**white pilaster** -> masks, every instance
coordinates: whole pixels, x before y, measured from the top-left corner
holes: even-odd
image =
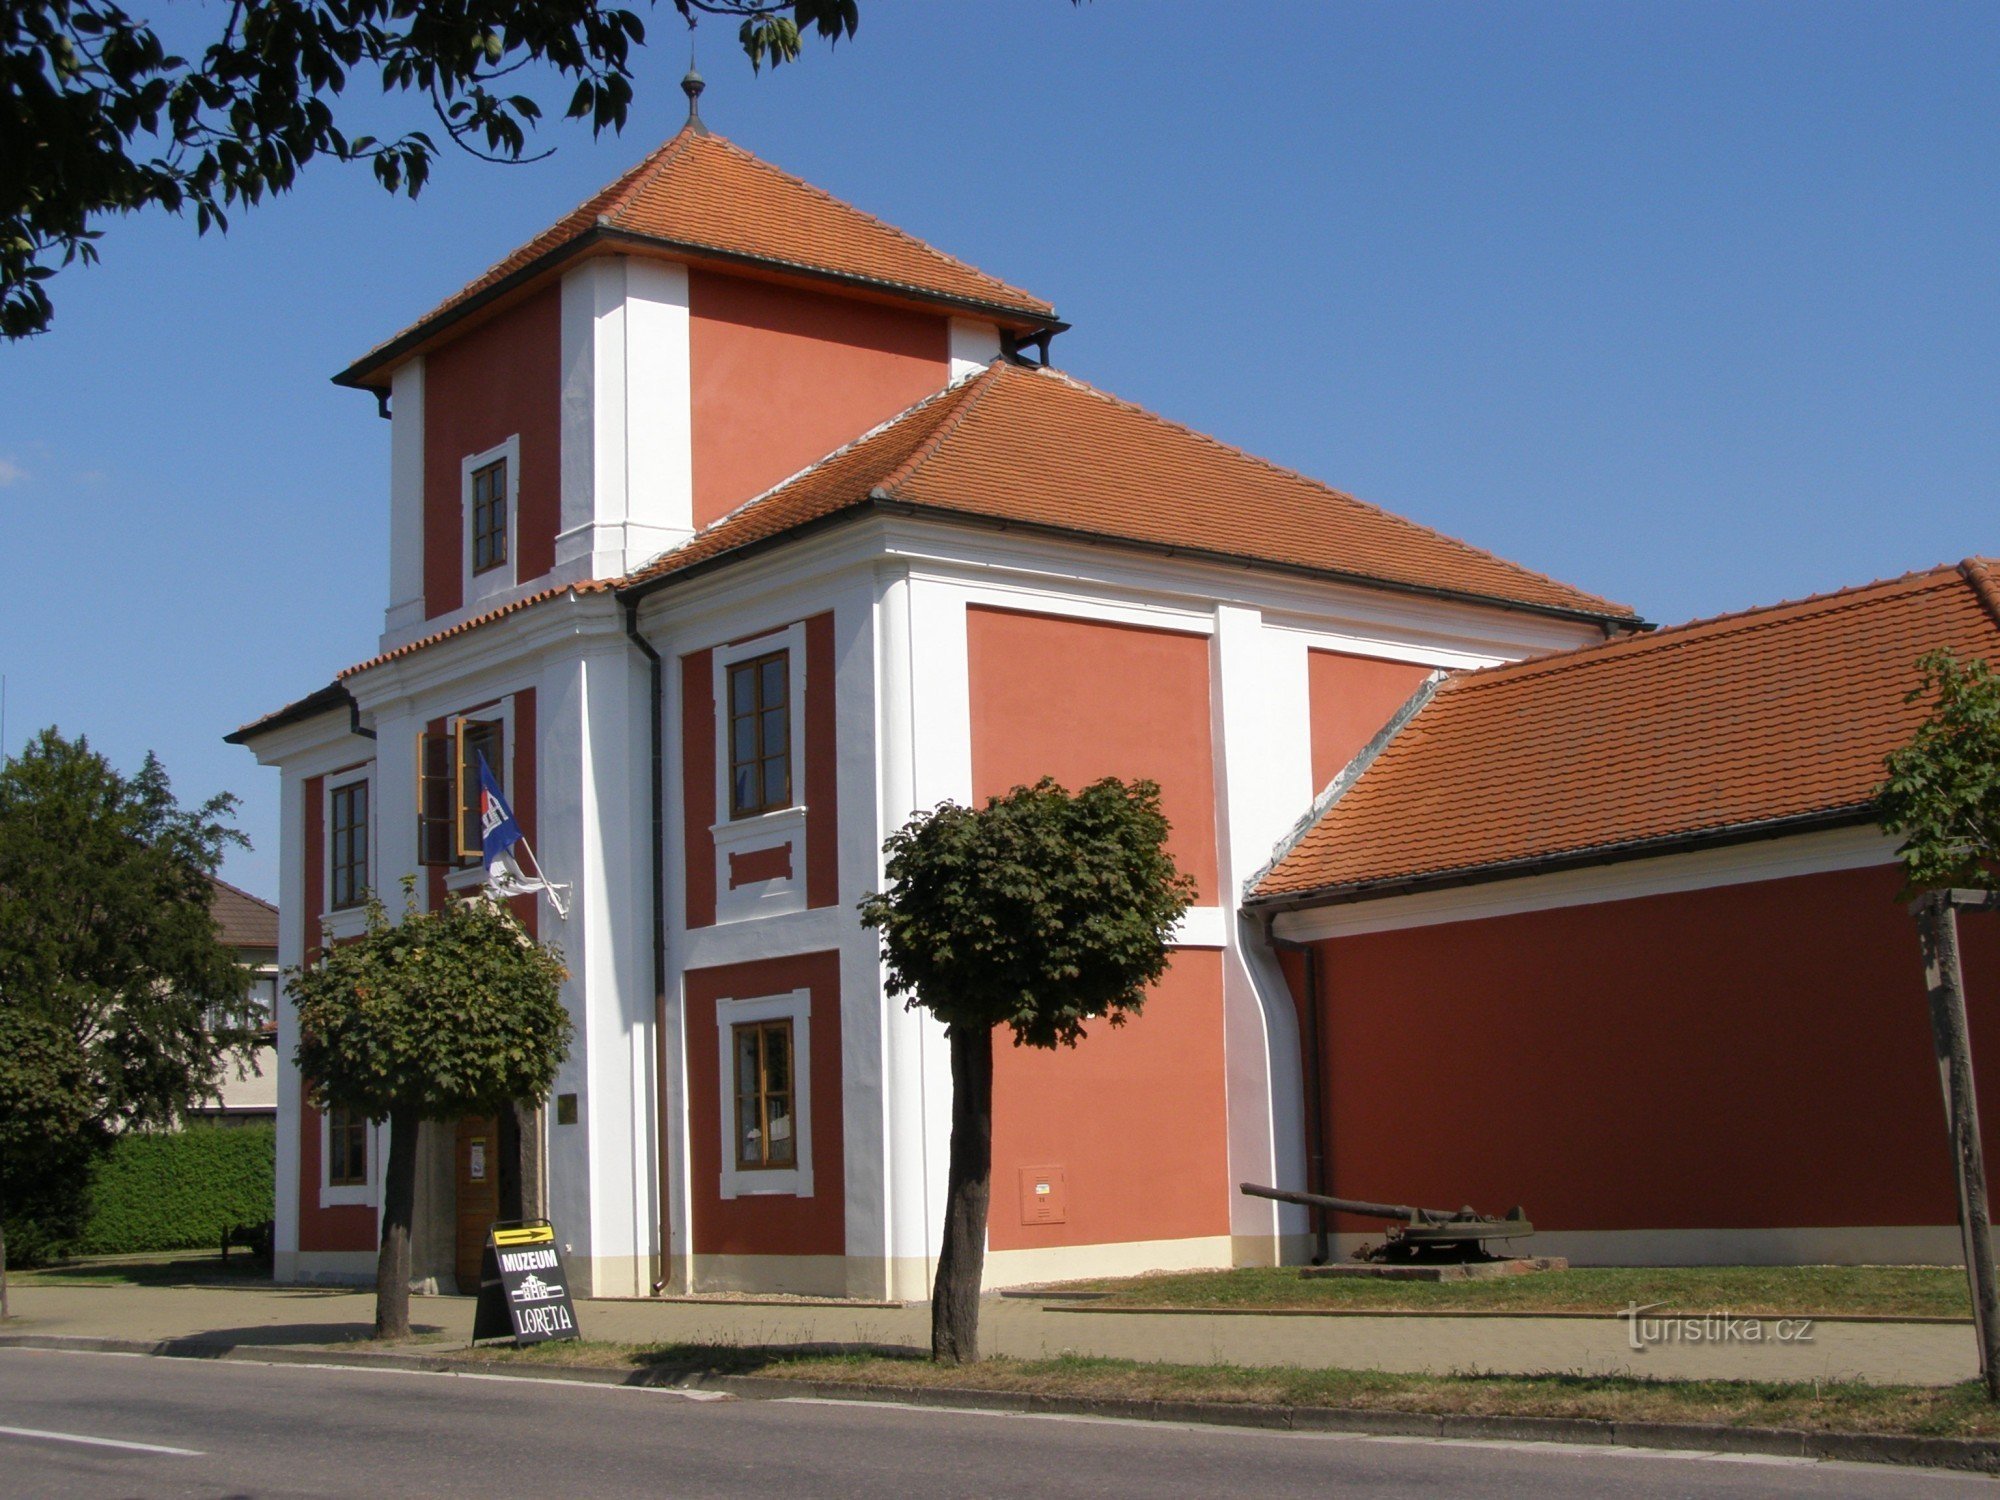
[[[423,521],[425,398],[425,361],[418,355],[399,367],[392,376],[391,405],[391,481],[389,554],[389,601],[384,620],[384,638],[395,637],[422,623],[425,615],[423,592]]]
[[[537,697],[537,804],[535,852],[549,878],[571,883],[568,921],[557,921],[547,902],[542,907],[542,936],[561,946],[570,975],[563,992],[575,1026],[570,1053],[554,1092],[578,1094],[577,1122],[548,1124],[550,1213],[593,1295],[645,1295],[651,1287],[659,1215],[654,1134],[653,1008],[648,903],[651,892],[649,825],[634,792],[644,788],[649,758],[645,719],[648,695],[635,653],[620,638],[593,645],[578,657],[553,662],[542,672]]]
[[[948,350],[951,383],[955,384],[979,372],[1000,355],[1001,348],[998,328],[993,324],[964,319],[954,318],[949,321]]]
[[[685,539],[692,529],[692,459],[687,270],[676,264],[614,256],[589,259],[566,274],[562,283],[561,522],[556,544],[555,578],[565,581],[622,575]]]
[[[895,1295],[895,1273],[884,1269],[891,1254],[889,1229],[892,1207],[889,1091],[893,1081],[886,1068],[891,1016],[902,1004],[884,997],[878,935],[860,926],[853,905],[861,892],[879,888],[878,717],[876,691],[880,672],[876,586],[871,578],[840,593],[833,605],[838,898],[830,913],[840,956],[840,980],[845,1241],[849,1295],[874,1298]]]
[[[877,608],[880,684],[880,820],[877,845],[915,812],[949,798],[966,804],[972,797],[969,676],[964,592],[956,586],[885,570]],[[926,1012],[887,1003],[883,1057],[888,1151],[888,1237],[893,1297],[925,1297],[937,1251],[947,1175],[951,1106],[949,1053],[943,1026]],[[877,854],[877,889],[888,879]]]
[[[1289,991],[1261,932],[1238,916],[1241,883],[1268,859],[1271,849],[1312,799],[1310,713],[1305,650],[1295,638],[1266,629],[1259,609],[1219,604],[1211,649],[1214,756],[1218,786],[1218,847],[1222,901],[1229,916],[1224,962],[1224,1038],[1231,1183],[1245,1181],[1304,1186],[1304,1123],[1299,1029]],[[1303,1211],[1232,1194],[1232,1231],[1258,1239],[1305,1230]]]

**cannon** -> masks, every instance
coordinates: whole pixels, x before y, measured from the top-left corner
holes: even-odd
[[[1503,1217],[1484,1216],[1467,1206],[1454,1212],[1291,1191],[1245,1183],[1239,1189],[1246,1195],[1394,1222],[1380,1245],[1365,1247],[1355,1257],[1385,1264],[1451,1265],[1507,1260],[1487,1248],[1487,1243],[1533,1235],[1534,1228],[1518,1205]]]

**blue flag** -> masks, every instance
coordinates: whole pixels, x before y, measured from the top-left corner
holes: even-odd
[[[476,752],[480,783],[480,797],[479,806],[483,861],[489,869],[497,864],[523,835],[519,826],[482,751]]]

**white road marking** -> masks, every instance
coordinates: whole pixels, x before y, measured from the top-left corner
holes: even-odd
[[[598,1390],[660,1396],[696,1402],[729,1402],[739,1399],[729,1392],[692,1388],[575,1380],[541,1375],[365,1366],[349,1363],[264,1360],[232,1357],[206,1362],[211,1369],[250,1367],[259,1369],[327,1371],[375,1376],[394,1376],[452,1380],[489,1381],[563,1387],[568,1390]],[[121,1352],[19,1345],[0,1347],[0,1352],[15,1351],[92,1358],[155,1358]]]
[[[69,1443],[174,1456],[204,1456],[201,1450],[193,1450],[171,1446],[77,1434],[4,1426],[0,1426],[0,1435]]]

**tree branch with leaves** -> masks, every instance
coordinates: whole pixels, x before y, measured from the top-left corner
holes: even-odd
[[[405,881],[405,915],[393,925],[379,902],[370,897],[365,935],[330,947],[316,963],[285,971],[287,988],[295,1003],[298,1033],[294,1056],[315,1107],[345,1106],[390,1127],[378,1256],[376,1338],[397,1339],[409,1336],[410,1247],[418,1134],[421,1123],[490,1115],[545,1099],[567,1054],[573,1024],[559,993],[567,972],[556,949],[535,942],[505,906],[481,896],[450,900],[439,910],[416,910],[413,881]]]
[[[193,214],[199,232],[227,229],[231,212],[292,188],[302,168],[317,158],[367,164],[385,190],[418,195],[444,141],[490,161],[521,162],[547,105],[531,85],[559,95],[565,118],[588,121],[594,133],[623,129],[632,100],[633,60],[647,33],[638,11],[598,0],[236,0],[217,9],[221,31],[197,57],[171,53],[154,27],[113,0],[11,0],[0,8],[0,270],[0,336],[12,339],[45,331],[54,315],[47,282],[62,265],[96,260],[104,218],[152,209]],[[672,0],[690,26],[703,14],[740,19],[739,41],[755,68],[796,60],[807,32],[835,41],[858,27],[858,0]],[[360,87],[417,104],[431,124],[385,138],[356,129],[336,106]]]

